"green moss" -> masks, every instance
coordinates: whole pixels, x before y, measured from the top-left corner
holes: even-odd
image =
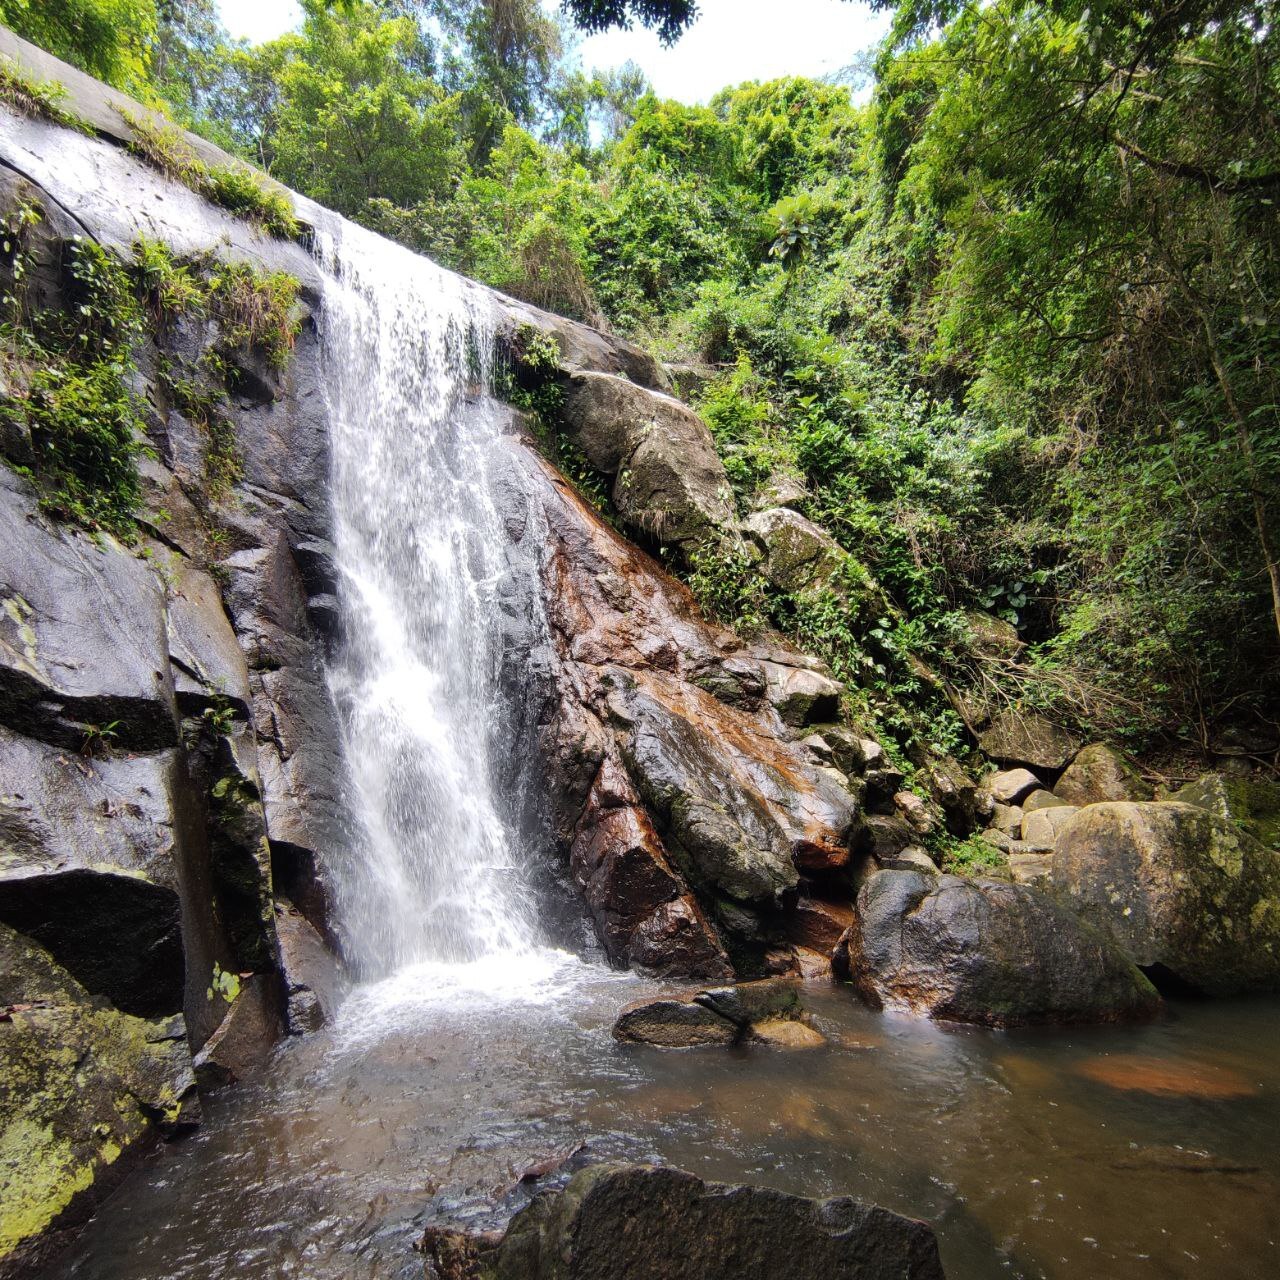
[[[50,1125],[41,1125],[26,1116],[13,1120],[0,1135],[0,1198],[0,1259],[49,1226],[70,1204],[77,1194],[88,1189],[94,1181],[93,1162],[80,1159],[69,1142],[56,1136]]]

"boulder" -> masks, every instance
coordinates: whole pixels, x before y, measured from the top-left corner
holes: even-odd
[[[991,825],[994,829],[1016,840],[1020,836],[1024,813],[1021,806],[997,803],[994,807]]]
[[[844,1197],[816,1201],[761,1187],[709,1183],[679,1170],[641,1165],[598,1165],[577,1173],[562,1192],[541,1194],[512,1221],[500,1246],[481,1258],[475,1275],[486,1280],[778,1280],[943,1280],[935,1235],[926,1224]]]
[[[839,715],[840,701],[845,687],[821,671],[810,667],[785,665],[778,662],[766,662],[762,664],[766,679],[766,697],[787,726],[798,727],[831,721]]]
[[[562,417],[564,428],[597,470],[614,478],[613,501],[622,521],[631,531],[690,551],[735,522],[731,488],[708,428],[692,410],[673,398],[609,373],[576,372],[567,379]]]
[[[1024,844],[1035,847],[1054,846],[1061,832],[1079,810],[1074,806],[1062,806],[1041,808],[1026,814],[1021,827],[1021,840]]]
[[[1055,807],[1079,807],[1077,806],[1068,806],[1068,802],[1060,798],[1048,790],[1039,789],[1028,795],[1022,802],[1024,817],[1034,812]]]
[[[1020,804],[1029,794],[1042,788],[1042,784],[1035,774],[1023,767],[994,773],[987,782],[987,787],[995,802],[1011,805]]]
[[[48,1231],[76,1227],[131,1163],[127,1158],[157,1133],[174,1133],[199,1121],[199,1106],[182,1017],[143,1020],[120,1012],[79,985],[44,949],[0,924],[0,1274],[34,1275],[42,1254],[57,1246]]]
[[[979,745],[986,755],[1002,764],[1024,766],[1030,769],[1059,770],[1075,755],[1081,745],[1078,738],[1039,714],[1031,711],[1004,710],[994,716],[989,726],[979,735]]]
[[[798,1050],[821,1048],[827,1044],[826,1037],[809,1023],[793,1018],[771,1018],[755,1024],[751,1027],[748,1039],[752,1044],[760,1044],[779,1049]]]
[[[1014,883],[1048,887],[1052,875],[1054,855],[1028,852],[1010,852],[1009,857],[1009,869]]]
[[[663,1048],[691,1048],[735,1043],[740,1037],[740,1026],[714,1010],[693,1000],[664,999],[634,1002],[623,1009],[614,1025],[613,1037],[623,1043],[641,1043]]]
[[[1133,765],[1117,752],[1102,743],[1088,744],[1080,750],[1055,785],[1054,793],[1064,801],[1078,807],[1106,801],[1146,801],[1153,798],[1153,790],[1138,774]]]
[[[970,634],[970,650],[978,656],[993,659],[1015,659],[1025,646],[1015,626],[1003,619],[979,610],[971,610],[964,613]]]
[[[1046,895],[1020,884],[883,870],[869,878],[860,891],[856,920],[835,951],[835,975],[850,982],[871,1006],[904,1009],[938,1019],[1003,1026],[1037,1023],[1115,1022],[1151,1017],[1160,1003],[1153,987],[1104,931],[1088,925]]]
[[[799,981],[785,976],[760,980],[733,984],[701,991],[694,996],[695,1002],[729,1020],[741,1029],[765,1020],[796,1019],[802,1016]]]
[[[193,1060],[195,1078],[202,1090],[215,1090],[249,1078],[260,1072],[284,1031],[280,1014],[277,986],[273,975],[254,974],[242,982],[238,992],[218,1027],[201,1048]]]
[[[1280,784],[1258,774],[1231,776],[1220,773],[1209,773],[1186,785],[1169,796],[1171,800],[1195,805],[1215,813],[1225,820],[1242,828],[1262,844],[1273,849],[1280,849]]]
[[[754,513],[744,523],[743,528],[761,550],[760,570],[769,583],[781,591],[794,594],[826,585],[848,555],[829,534],[797,512],[787,507],[778,506]]]
[[[289,1034],[296,1035],[318,1030],[330,1022],[339,1004],[342,992],[342,972],[339,963],[315,929],[292,904],[281,901],[276,903],[276,925],[281,973],[285,987],[286,1023]]]
[[[879,861],[882,868],[898,870],[916,870],[932,875],[940,874],[938,866],[926,851],[918,846],[911,846],[903,849],[892,857]]]
[[[787,939],[796,945],[829,955],[852,921],[853,915],[852,903],[831,902],[802,895],[784,918],[784,928]]]
[[[934,828],[936,824],[934,817],[925,801],[918,795],[913,792],[903,790],[893,796],[895,810],[911,829],[915,836],[927,836]]]
[[[1106,802],[1081,809],[1058,837],[1053,874],[1054,887],[1083,915],[1109,928],[1139,965],[1211,995],[1280,989],[1280,852],[1265,847],[1216,813],[1181,802]]]

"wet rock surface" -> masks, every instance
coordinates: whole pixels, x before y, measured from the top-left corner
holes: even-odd
[[[501,1280],[768,1280],[784,1274],[797,1280],[941,1280],[943,1273],[932,1230],[925,1224],[845,1197],[814,1201],[761,1187],[710,1183],[678,1170],[644,1165],[598,1165],[576,1174],[563,1191],[542,1195],[512,1221],[501,1242],[427,1239],[427,1276]]]
[[[1084,916],[1111,930],[1138,964],[1205,992],[1215,994],[1280,989],[1280,852],[1262,845],[1241,829],[1205,808],[1178,802],[1127,803],[1113,802],[1088,806],[1075,815],[1057,841],[1052,878],[1055,888]]]
[[[834,973],[874,1006],[905,1009],[939,1019],[1002,1026],[1036,1023],[1109,1022],[1151,1017],[1160,1003],[1154,989],[1105,931],[1081,923],[1071,912],[1034,888],[991,880],[968,880],[953,875],[933,876],[910,871],[881,871],[868,879],[859,893],[856,919],[836,950]]]
[[[689,1048],[746,1043],[768,1044],[782,1048],[810,1048],[823,1046],[825,1039],[811,1024],[802,1004],[799,979],[788,977],[778,977],[689,992],[668,998],[635,1002],[623,1009],[613,1028],[614,1038],[621,1042],[645,1044],[661,1048]]]
[[[72,1229],[87,1217],[95,1197],[129,1165],[123,1155],[144,1146],[157,1131],[174,1133],[198,1121],[199,1108],[183,1017],[147,1020],[122,1013],[81,986],[44,950],[22,935],[0,924],[0,1182],[0,1276],[28,1275],[60,1243],[50,1228]]]

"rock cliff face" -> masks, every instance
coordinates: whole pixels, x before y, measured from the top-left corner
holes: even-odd
[[[347,838],[335,718],[325,679],[325,653],[340,639],[328,501],[328,425],[317,323],[323,279],[303,244],[269,237],[150,167],[128,149],[142,108],[0,31],[0,52],[69,90],[64,106],[92,126],[90,136],[0,108],[0,211],[35,210],[20,274],[7,256],[3,286],[34,314],[73,310],[67,265],[79,237],[128,263],[141,237],[209,270],[230,262],[297,280],[296,341],[279,365],[232,343],[207,314],[152,324],[135,348],[132,393],[146,427],[136,541],[85,533],[46,515],[23,469],[32,441],[6,428],[0,477],[0,930],[5,960],[0,1016],[1,1274],[17,1274],[82,1214],[143,1142],[196,1122],[197,1092],[252,1072],[279,1031],[312,1031],[333,1011],[342,983],[324,891],[324,864]],[[511,542],[506,668],[525,713],[511,735],[544,762],[539,808],[611,959],[658,973],[716,979],[796,967],[789,941],[813,941],[809,895],[848,881],[861,835],[859,741],[813,738],[815,722],[834,717],[840,689],[815,663],[782,645],[748,645],[700,617],[688,592],[605,524],[538,453],[515,410],[501,495]],[[663,369],[639,349],[495,294],[502,343],[531,325],[554,338],[582,441],[613,441],[608,460],[627,527],[693,547],[709,526],[732,522],[723,472],[702,422],[667,395]],[[212,351],[225,363],[224,407],[239,464],[228,485],[210,484],[208,425],[173,391],[172,366],[195,367]],[[69,1073],[63,1063],[71,1025],[94,1065]],[[304,234],[332,216],[293,197]],[[207,142],[187,140],[206,162],[226,162]]]

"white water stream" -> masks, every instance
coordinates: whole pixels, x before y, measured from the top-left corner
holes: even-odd
[[[421,257],[345,222],[319,240],[317,255],[328,276],[321,322],[332,437],[332,499],[344,639],[329,676],[341,723],[355,836],[349,855],[330,868],[345,948],[358,978],[367,982],[413,973],[420,988],[440,966],[477,965],[463,985],[487,985],[482,971],[517,973],[540,954],[525,870],[530,860],[496,790],[495,752],[503,747],[496,590],[503,568],[503,532],[490,487],[500,433],[485,387],[492,359],[494,318],[486,292]]]

